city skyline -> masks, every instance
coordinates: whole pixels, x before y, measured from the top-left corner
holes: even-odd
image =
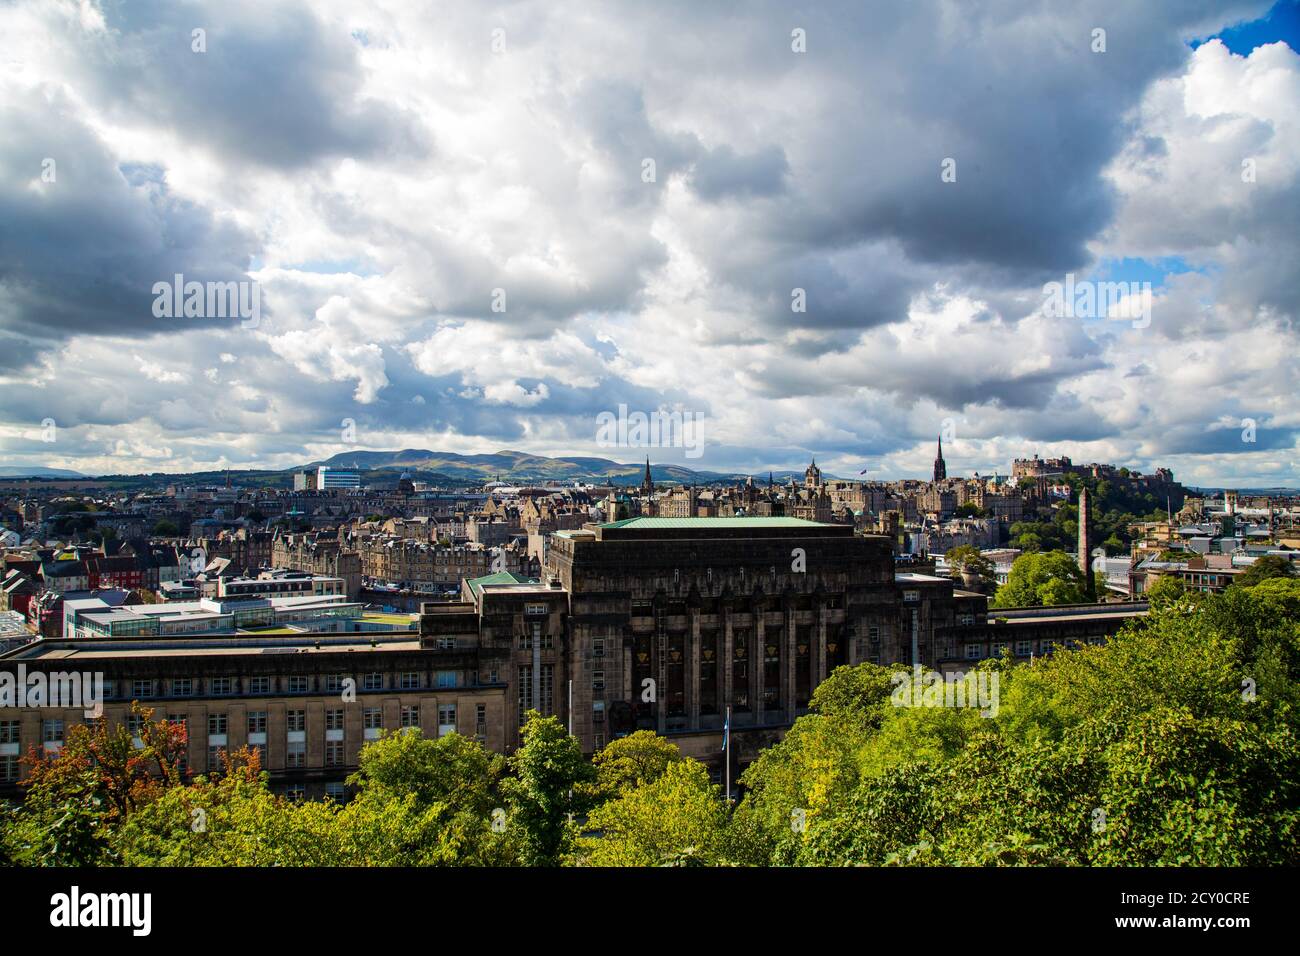
[[[1299,377],[1300,60],[1295,3],[1242,2],[1058,8],[761,4],[722,12],[689,5],[444,4],[435,13],[398,4],[91,4],[19,2],[0,10],[7,68],[0,76],[0,342],[0,465],[98,474],[183,473],[231,468],[284,470],[354,449],[522,452],[673,464],[708,472],[800,471],[813,455],[828,474],[876,480],[928,477],[940,434],[950,475],[1001,473],[1031,454],[1173,472],[1188,487],[1296,487],[1300,454],[1293,384]],[[601,444],[602,415],[684,415],[699,443]],[[229,301],[214,314],[213,284],[229,284]]]

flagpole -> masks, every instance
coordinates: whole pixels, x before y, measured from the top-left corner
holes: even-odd
[[[726,711],[726,717],[724,733],[724,750],[726,789],[727,804],[729,809],[731,803],[731,772],[730,749],[730,737],[729,728],[731,707],[727,704]]]

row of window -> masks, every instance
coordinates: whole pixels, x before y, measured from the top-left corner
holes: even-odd
[[[360,680],[349,675],[328,674],[315,678],[310,675],[293,675],[277,678],[263,676],[240,679],[228,676],[215,677],[204,680],[192,678],[173,678],[169,680],[139,679],[121,683],[121,691],[129,691],[129,699],[146,699],[159,696],[184,697],[201,696],[206,683],[207,696],[231,696],[241,693],[248,696],[263,696],[274,694],[342,693],[349,690],[378,691],[389,689],[420,690],[426,688],[426,675],[422,672],[405,672],[393,675],[376,672],[361,675]],[[433,687],[440,689],[459,687],[459,671],[438,671],[434,673]],[[119,699],[119,681],[106,680],[103,693],[106,699]]]
[[[335,781],[325,783],[325,790],[327,798],[340,802],[345,801],[345,783],[341,781]],[[305,784],[292,784],[285,788],[284,794],[288,799],[299,801],[305,799],[306,793]]]
[[[285,728],[291,750],[295,743],[305,743],[305,737],[299,738],[292,736],[306,733],[306,710],[286,710]],[[60,746],[64,742],[65,723],[62,719],[50,718],[42,721],[42,744]],[[246,730],[255,746],[260,743],[253,738],[267,733],[268,711],[253,711],[246,714]],[[439,704],[438,709],[439,734],[456,729],[457,704]],[[207,730],[209,737],[225,737],[229,730],[228,714],[214,713],[207,716]],[[19,744],[20,723],[16,720],[0,721],[0,744]],[[420,704],[401,706],[399,716],[401,728],[420,727]],[[383,725],[382,708],[370,707],[362,711],[363,729],[377,732]],[[325,731],[341,732],[344,728],[344,708],[332,708],[325,711]],[[143,716],[129,713],[126,718],[126,726],[133,736],[138,737],[142,729]],[[478,733],[485,732],[486,706],[479,703],[477,715]],[[188,716],[183,714],[169,714],[166,719],[173,724],[188,725]]]
[[[1083,643],[1074,639],[1044,639],[1039,641],[1019,640],[1010,645],[1006,642],[996,642],[986,645],[977,643],[965,644],[965,659],[978,660],[985,657],[1000,658],[1008,646],[1013,646],[1014,655],[1020,657],[1028,656],[1036,651],[1040,654],[1050,653],[1057,645],[1070,649],[1076,649]],[[1104,637],[1090,637],[1086,643],[1097,645],[1104,643]]]

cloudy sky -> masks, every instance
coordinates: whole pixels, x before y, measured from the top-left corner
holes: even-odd
[[[0,461],[94,473],[290,466],[351,448],[582,454],[636,461],[645,451],[597,444],[600,412],[674,410],[702,417],[703,454],[656,447],[650,457],[712,470],[801,467],[812,453],[829,473],[876,478],[927,476],[941,430],[950,473],[1007,471],[1012,458],[1037,453],[1150,468],[1164,464],[1190,485],[1299,485],[1300,267],[1300,46],[1294,2],[982,2],[539,2],[19,0],[0,6]],[[156,283],[243,281],[258,294],[258,319],[157,315]],[[1046,307],[1045,285],[1074,280],[1151,283],[1149,321]]]

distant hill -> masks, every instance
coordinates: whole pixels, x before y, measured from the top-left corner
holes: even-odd
[[[624,485],[638,485],[643,477],[644,463],[622,463],[607,459],[591,457],[548,457],[507,450],[491,454],[470,455],[418,449],[405,449],[398,451],[359,450],[340,453],[324,460],[312,462],[302,466],[308,469],[322,467],[358,470],[362,472],[434,472],[459,482],[482,483],[498,479],[507,483],[593,481]],[[745,475],[733,472],[698,471],[674,464],[651,464],[651,474],[654,481],[699,484],[744,480]],[[794,472],[774,472],[774,480],[787,482]]]
[[[60,478],[74,479],[88,477],[79,472],[65,469],[49,468],[37,466],[0,466],[0,477],[27,477]]]

